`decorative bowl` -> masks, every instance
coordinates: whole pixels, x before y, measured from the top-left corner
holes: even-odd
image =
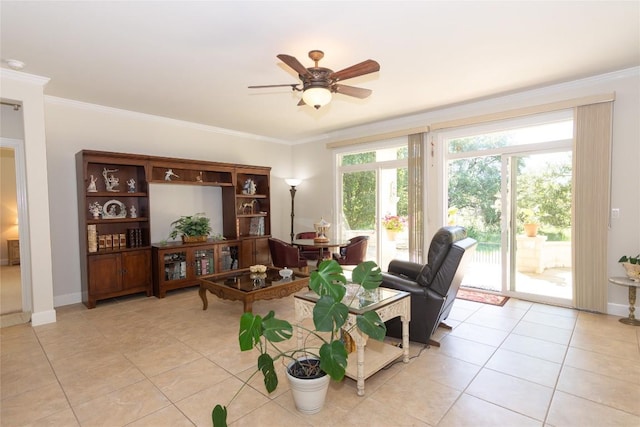
[[[293,271],[292,270],[285,267],[285,268],[280,270],[279,273],[281,277],[286,279],[291,277],[293,273]]]
[[[622,264],[626,270],[626,275],[627,273],[628,278],[634,281],[640,281],[640,264],[632,264],[628,262],[624,262],[620,264]]]
[[[264,265],[254,265],[249,267],[251,273],[264,273],[267,271],[267,267]]]

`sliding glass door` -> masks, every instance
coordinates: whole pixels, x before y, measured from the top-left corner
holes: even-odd
[[[513,206],[510,234],[512,238],[510,246],[514,248],[510,262],[511,274],[510,290],[515,292],[564,299],[572,299],[571,248],[571,203],[572,155],[571,151],[561,151],[532,154],[521,154],[510,156],[508,161],[515,166],[511,170],[513,188],[511,205]]]
[[[406,228],[407,204],[407,175],[406,142],[402,146],[395,142],[389,147],[382,146],[366,151],[338,154],[338,220],[336,221],[339,238],[345,240],[361,235],[368,235],[367,259],[375,261],[384,269],[393,258],[409,259],[408,248],[408,233]]]
[[[572,120],[568,118],[543,124],[521,126],[502,131],[481,133],[441,139],[446,148],[445,159],[446,200],[444,206],[448,223],[463,225],[467,230],[469,235],[479,241],[475,256],[462,285],[545,301],[571,300],[571,240]]]

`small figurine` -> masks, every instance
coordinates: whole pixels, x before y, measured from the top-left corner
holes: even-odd
[[[119,178],[115,177],[113,173],[118,171],[118,169],[111,169],[103,168],[102,174],[104,178],[105,182],[106,191],[111,192],[119,192],[119,190],[115,188],[119,185]]]
[[[137,211],[135,207],[135,206],[132,205],[130,208],[130,217],[133,218],[137,218]]]
[[[167,181],[171,181],[171,178],[174,177],[179,178],[179,176],[173,172],[173,171],[170,167],[165,173],[165,178],[163,178]]]
[[[200,171],[198,176],[196,176],[196,182],[203,182],[203,173],[204,172]]]
[[[95,219],[99,218],[103,210],[102,206],[97,202],[93,203],[89,205],[89,210]]]
[[[250,195],[254,195],[256,192],[256,186],[252,179],[247,179],[244,184],[243,189],[243,194]]]
[[[135,193],[136,191],[136,181],[132,178],[127,181],[128,189],[128,193]]]
[[[90,175],[90,181],[89,185],[87,189],[87,192],[97,192],[96,184],[97,178],[94,177],[94,175]]]

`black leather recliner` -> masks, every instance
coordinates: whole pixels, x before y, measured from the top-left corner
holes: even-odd
[[[468,262],[473,255],[477,243],[474,239],[468,238],[465,228],[457,226],[447,226],[440,229],[434,236],[429,248],[427,265],[393,259],[389,264],[388,272],[382,272],[383,280],[381,286],[411,293],[411,319],[409,325],[409,337],[411,341],[440,346],[431,337],[437,328],[447,318],[452,307]],[[387,336],[402,338],[402,327],[400,318],[395,318],[387,322]]]

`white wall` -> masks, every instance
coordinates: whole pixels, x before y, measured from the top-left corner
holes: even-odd
[[[592,95],[615,92],[616,98],[614,105],[612,170],[612,208],[620,208],[620,218],[612,220],[608,243],[609,249],[608,263],[610,276],[624,275],[624,269],[616,262],[622,254],[640,253],[640,162],[640,69],[634,68],[591,78],[490,99],[426,113],[335,132],[329,136],[328,141],[336,141],[429,125],[433,123],[452,120]],[[335,172],[331,168],[332,156],[330,150],[316,142],[294,146],[294,170],[307,180],[313,191],[305,192],[303,183],[295,199],[301,201],[296,210],[301,222],[306,226],[312,223],[311,219],[318,217],[318,212],[326,212],[333,202],[331,191],[324,191],[333,181]],[[628,298],[627,288],[608,283],[609,313],[627,316]]]
[[[284,217],[289,218],[290,198],[283,179],[291,175],[291,146],[264,141],[249,135],[223,134],[209,127],[55,98],[47,97],[45,101],[47,141],[47,167],[50,178],[49,194],[51,199],[50,219],[52,226],[51,241],[55,306],[64,305],[80,301],[80,279],[75,154],[83,149],[129,153],[265,166],[272,166],[272,234],[281,238],[288,238],[288,227],[284,228],[278,218]],[[151,219],[152,234],[160,240],[167,228],[166,217],[154,214]],[[179,192],[173,192],[175,205],[185,205],[193,195],[186,189],[182,200]],[[151,189],[151,204],[162,206],[162,202],[153,200],[155,187]],[[154,230],[154,221],[159,221],[158,230]],[[195,210],[202,208],[196,205]]]

